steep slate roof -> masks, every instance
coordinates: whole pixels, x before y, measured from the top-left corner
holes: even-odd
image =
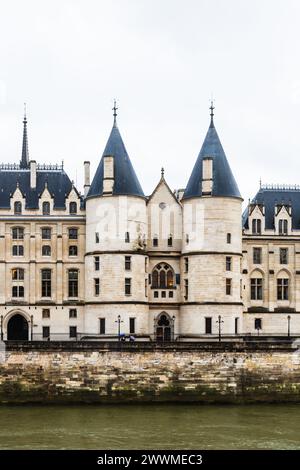
[[[261,187],[251,202],[253,203],[264,205],[265,211],[265,229],[274,229],[274,224],[275,206],[279,204],[287,205],[291,205],[292,223],[292,229],[300,229],[300,189],[296,187],[295,190],[291,187],[287,189],[282,188],[276,189],[277,188],[272,189]],[[246,208],[243,214],[243,227],[247,229],[248,228],[248,208]]]
[[[113,195],[134,195],[144,197],[144,194],[133,167],[127,152],[118,128],[115,121],[101,159],[92,182],[87,198],[99,196],[103,195],[103,178],[104,156],[114,156],[114,178]]]
[[[212,196],[235,197],[241,197],[238,187],[231,170],[213,122],[213,114],[211,114],[211,122],[203,144],[189,180],[183,196],[183,199],[202,196],[202,162],[204,157],[213,157],[213,179]]]
[[[19,170],[13,171],[0,169],[0,208],[10,208],[10,196],[12,196],[19,183],[19,188],[25,198],[26,204],[26,208],[31,209],[35,209],[39,207],[39,197],[43,192],[47,183],[48,192],[49,191],[54,200],[54,208],[65,208],[65,200],[72,188],[72,184],[67,174],[63,170],[37,171],[36,189],[30,189],[30,170]]]

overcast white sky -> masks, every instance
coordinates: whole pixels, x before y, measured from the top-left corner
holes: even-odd
[[[165,167],[166,178],[172,189],[186,185],[209,125],[209,100],[212,92],[215,99],[215,124],[243,197],[247,200],[257,192],[260,177],[267,183],[300,183],[300,1],[290,0],[52,0],[0,0],[0,162],[19,162],[21,150],[23,102],[27,101],[30,156],[40,162],[56,162],[64,159],[67,171],[82,189],[83,160],[91,160],[93,175],[111,129],[113,98],[117,98],[119,107],[118,124],[129,154],[145,193],[149,194],[158,182],[161,166]]]

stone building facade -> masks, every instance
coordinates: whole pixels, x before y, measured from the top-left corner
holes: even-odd
[[[150,196],[145,196],[124,145],[116,120],[116,108],[114,108],[114,124],[94,178],[90,183],[89,162],[84,162],[84,194],[80,194],[65,172],[62,165],[45,165],[29,159],[26,115],[23,122],[23,144],[20,164],[0,164],[0,300],[1,338],[5,340],[15,339],[38,340],[118,339],[124,335],[140,340],[195,340],[220,335],[232,336],[250,334],[291,335],[300,333],[300,189],[296,187],[261,187],[242,215],[242,198],[215,128],[211,106],[211,120],[207,134],[185,189],[172,191],[166,182],[163,169],[160,180]]]

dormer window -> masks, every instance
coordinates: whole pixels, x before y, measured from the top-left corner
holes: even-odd
[[[288,221],[285,219],[280,219],[279,222],[279,234],[282,235],[287,235],[288,233]]]
[[[252,234],[261,234],[261,219],[253,219],[252,222]]]
[[[48,202],[43,202],[42,209],[43,215],[50,215],[50,203]]]
[[[69,209],[70,214],[77,214],[77,203],[75,202],[70,202]]]
[[[16,201],[15,203],[14,201],[14,213],[15,215],[19,215],[22,214],[22,203],[20,201]]]

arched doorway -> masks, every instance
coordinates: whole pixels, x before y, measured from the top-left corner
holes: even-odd
[[[20,314],[16,314],[12,316],[8,322],[7,327],[7,339],[10,340],[28,340],[28,323],[24,316]]]
[[[161,342],[169,341],[173,340],[173,324],[174,322],[166,312],[163,312],[157,317],[156,322],[155,329],[156,341]]]

